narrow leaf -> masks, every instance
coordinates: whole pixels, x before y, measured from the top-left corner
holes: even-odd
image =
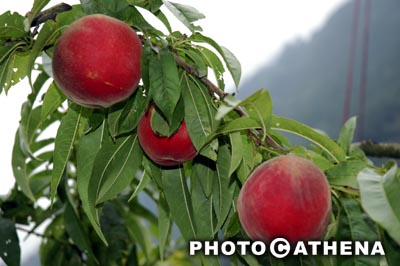
[[[56,22],[52,20],[48,20],[43,26],[39,33],[35,42],[29,55],[29,59],[27,62],[28,76],[30,84],[32,84],[32,82],[31,78],[32,74],[31,70],[34,69],[34,66],[36,59],[40,54],[46,45],[47,45],[52,41],[54,41],[56,36],[58,33],[57,26]]]
[[[84,136],[80,139],[79,144],[77,151],[77,186],[80,197],[82,201],[82,205],[84,210],[88,217],[90,222],[97,233],[104,243],[107,243],[106,239],[102,232],[100,227],[98,215],[97,210],[94,206],[89,200],[89,183],[93,167],[95,161],[96,155],[102,146],[103,141],[105,137],[107,137],[105,122],[103,119],[102,125],[94,131]]]
[[[159,58],[152,56],[150,60],[149,70],[150,80],[150,93],[154,100],[157,106],[162,112],[166,117],[168,121],[171,121],[173,112],[179,100],[181,94],[180,90],[178,70],[175,59],[171,53],[166,49],[161,49],[159,53]]]
[[[94,254],[91,246],[88,234],[84,229],[82,224],[73,207],[69,201],[65,205],[64,214],[65,228],[71,238],[75,244],[83,252],[94,258]]]
[[[214,119],[215,115],[215,110],[210,101],[210,97],[203,86],[193,80],[189,75],[183,74],[181,79],[182,93],[184,101],[185,111],[185,119],[188,131],[192,141],[197,150],[199,150],[205,144],[207,136],[211,133],[215,123]]]
[[[227,145],[222,145],[219,149],[217,163],[217,175],[215,180],[214,178],[214,193],[213,191],[214,199],[214,206],[217,218],[218,223],[216,224],[215,231],[216,232],[221,228],[225,221],[230,211],[234,193],[235,185],[232,185],[229,173],[230,168],[231,158],[230,152]]]
[[[43,121],[51,114],[55,111],[56,111],[59,106],[66,100],[66,97],[61,93],[53,81],[49,87],[44,96],[41,112],[41,121]]]
[[[242,160],[237,170],[237,174],[239,179],[242,183],[243,184],[247,179],[250,173],[253,169],[254,168],[255,154],[255,149],[254,142],[250,139],[248,138],[247,134],[243,133],[241,133],[242,144],[242,148],[241,153]]]
[[[271,123],[272,115],[272,100],[270,95],[267,90],[262,89],[256,92],[241,102],[241,106],[245,107],[248,115],[259,123],[265,134],[266,134],[269,129]],[[264,139],[266,136],[264,134]]]
[[[197,231],[196,232],[198,239],[213,239],[214,231],[213,202],[213,197],[208,198],[205,194],[201,184],[199,176],[194,174],[191,178],[191,198],[194,210],[193,215],[194,222],[196,226]]]
[[[14,176],[18,185],[26,196],[33,201],[35,201],[35,199],[32,192],[30,187],[28,178],[26,160],[27,158],[21,148],[20,137],[19,130],[17,130],[15,137],[13,149],[12,154],[12,167]]]
[[[168,207],[168,203],[166,201],[164,197],[160,196],[160,198],[158,202],[158,211],[159,215],[158,219],[159,241],[159,247],[160,257],[162,261],[164,258],[165,249],[170,235],[172,221],[171,223],[171,216],[170,211]]]
[[[273,116],[272,121],[271,128],[277,130],[289,132],[300,136],[312,142],[324,150],[334,161],[338,162],[346,160],[346,155],[344,151],[341,147],[328,137],[325,136],[313,129],[301,123],[291,119],[283,117]]]
[[[181,4],[171,2],[167,1],[164,0],[163,2],[166,7],[171,11],[173,15],[179,19],[185,26],[193,32],[196,30],[201,30],[201,28],[193,25],[193,22],[197,21],[197,20],[205,18],[205,16],[193,7]]]
[[[356,117],[352,117],[347,121],[346,122],[342,128],[337,142],[346,152],[346,154],[349,154],[350,148],[350,146],[352,142],[354,137],[354,133],[356,128],[357,119]]]
[[[183,236],[186,240],[197,239],[196,226],[194,220],[193,211],[193,207],[190,195],[188,189],[185,176],[182,168],[177,168],[175,169],[163,169],[162,174],[163,192],[168,203],[169,208],[173,219],[180,230]]]
[[[239,87],[239,85],[241,77],[241,65],[239,61],[233,53],[225,47],[221,46],[222,51],[223,51],[222,55],[225,61],[225,62],[237,88]]]
[[[241,67],[240,63],[236,57],[227,48],[223,47],[222,47],[216,42],[212,39],[206,36],[205,36],[198,32],[197,32],[191,36],[190,39],[196,42],[206,43],[212,46],[221,55],[225,62],[235,83],[236,87],[238,87],[240,81],[241,75]]]
[[[99,186],[96,201],[97,204],[101,203],[114,197],[119,193],[128,187],[133,178],[135,177],[140,165],[143,154],[136,135],[134,133],[125,139],[117,140],[117,144],[105,145],[96,157],[95,165],[95,169],[92,175],[91,180],[99,179],[99,183],[94,182],[92,186]],[[99,177],[92,177],[95,175],[99,175]],[[108,150],[103,153],[104,149]]]
[[[53,203],[56,191],[72,151],[74,142],[77,135],[80,124],[82,112],[82,107],[75,105],[71,105],[68,110],[65,116],[62,118],[61,123],[58,129],[55,142],[54,155],[53,170],[51,186],[51,200]]]
[[[242,159],[242,152],[241,154],[242,146],[242,142],[240,132],[236,132],[229,134],[229,135],[231,147],[231,160],[229,170],[229,175],[230,177],[233,173],[239,166]]]
[[[213,71],[219,88],[224,89],[225,85],[224,81],[223,74],[225,71],[224,65],[223,64],[219,57],[212,51],[211,50],[204,47],[198,46],[200,47],[196,47],[198,51],[199,50],[202,55],[203,59],[206,63],[208,67],[210,67]]]
[[[260,123],[259,123],[255,120],[249,117],[240,117],[236,119],[228,122],[222,125],[212,134],[208,136],[207,140],[209,141],[213,139],[219,135],[222,135],[245,130],[252,129],[261,128]]]
[[[145,170],[144,170],[143,174],[139,182],[139,183],[135,189],[133,193],[129,199],[128,202],[129,202],[138,196],[139,193],[150,183],[151,183],[151,179],[150,177]]]

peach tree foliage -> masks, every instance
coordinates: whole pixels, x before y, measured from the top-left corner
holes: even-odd
[[[373,164],[360,149],[351,144],[357,119],[351,118],[343,127],[337,138],[333,139],[300,122],[273,114],[272,102],[268,90],[261,89],[246,99],[239,100],[224,91],[227,76],[238,86],[241,74],[240,63],[229,50],[203,34],[198,22],[205,16],[193,7],[162,0],[81,0],[81,4],[72,6],[64,5],[43,11],[49,0],[35,0],[30,12],[25,16],[8,11],[0,16],[0,92],[6,93],[23,78],[30,80],[31,92],[22,106],[19,128],[11,129],[4,124],[2,130],[16,130],[11,162],[16,183],[10,194],[0,201],[0,257],[9,266],[20,265],[20,244],[15,230],[26,230],[28,224],[30,233],[41,236],[40,257],[42,265],[345,265],[398,265],[400,258],[400,176],[396,164],[390,161],[380,166]],[[187,241],[192,239],[213,240],[231,240],[248,239],[238,220],[236,204],[240,189],[253,169],[261,163],[280,154],[294,154],[312,160],[327,175],[332,195],[332,213],[330,223],[323,238],[333,240],[381,240],[385,249],[386,257],[300,257],[278,260],[269,255],[262,257],[242,256],[238,253],[228,258],[198,256],[188,257]],[[102,13],[124,21],[138,33],[143,43],[142,66],[142,81],[137,90],[129,99],[105,109],[91,109],[82,107],[67,100],[52,80],[51,61],[55,43],[64,29],[78,18],[95,13]],[[199,155],[192,160],[176,167],[160,167],[145,156],[137,138],[136,129],[139,120],[151,102],[155,102],[159,108],[155,116],[159,121],[151,126],[170,135],[184,118],[190,136]],[[171,29],[169,20],[174,15],[188,28],[188,35]],[[307,146],[291,145],[283,132],[300,136],[311,143]],[[155,28],[145,19],[144,13],[157,19],[164,25],[162,30]],[[46,208],[36,203],[41,197],[50,200],[51,206]],[[57,124],[58,130],[54,136],[48,136],[46,129]],[[41,224],[47,224],[43,233],[35,231]],[[209,80],[213,75],[215,84]]]

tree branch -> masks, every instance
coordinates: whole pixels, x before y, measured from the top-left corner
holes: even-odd
[[[370,141],[364,141],[356,143],[354,145],[359,147],[360,149],[364,151],[367,156],[376,157],[387,157],[391,158],[400,159],[400,143],[378,143],[368,140]]]

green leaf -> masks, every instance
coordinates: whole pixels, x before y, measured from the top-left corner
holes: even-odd
[[[49,87],[44,96],[41,112],[41,121],[44,121],[51,114],[55,111],[56,111],[59,106],[66,100],[66,98],[63,93],[60,92],[60,91],[54,82],[49,86]]]
[[[218,108],[217,113],[215,117],[215,119],[219,121],[220,120],[226,115],[228,114],[236,108],[241,104],[241,101],[237,99],[236,98],[235,96],[231,95],[227,95],[223,100]]]
[[[3,260],[8,266],[20,266],[21,254],[20,247],[16,229],[14,222],[11,220],[4,218],[0,214],[0,256]]]
[[[73,5],[71,10],[66,11],[58,14],[56,18],[57,27],[60,28],[64,28],[72,23],[78,19],[82,17],[87,15],[83,10],[82,6],[80,5]]]
[[[222,125],[212,134],[208,137],[208,141],[214,138],[219,135],[228,134],[245,130],[252,129],[260,128],[260,124],[255,120],[249,117],[240,117],[236,119],[228,122]]]
[[[215,227],[215,233],[221,228],[225,221],[228,215],[231,208],[235,187],[235,185],[231,181],[229,173],[231,160],[231,157],[229,149],[227,145],[221,145],[219,149],[217,161],[217,175],[214,181],[213,189],[214,188],[213,194],[214,198],[213,203],[215,209],[217,220],[218,221]]]
[[[360,172],[357,178],[359,183],[361,200],[362,206],[367,214],[377,223],[384,228],[393,239],[400,245],[400,204],[398,196],[400,189],[400,176],[397,172],[397,166],[395,163],[389,171],[382,176],[371,169],[367,168]]]
[[[241,65],[239,61],[232,52],[225,47],[221,46],[222,52],[223,50],[222,57],[223,57],[232,77],[237,89],[239,86],[239,85],[241,77]]]
[[[51,201],[53,202],[56,194],[57,188],[67,164],[72,151],[74,142],[77,136],[79,127],[80,125],[83,108],[79,106],[75,105],[71,105],[62,120],[57,132],[55,143],[54,152],[53,172],[52,176],[51,189]]]
[[[335,165],[331,168],[326,171],[325,173],[327,177],[330,184],[337,186],[345,186],[353,188],[358,189],[357,175],[358,175],[360,171],[367,167],[367,163],[362,161],[345,161]]]
[[[150,24],[147,21],[135,6],[130,6],[124,11],[126,11],[124,15],[121,19],[130,25],[149,35],[163,36],[162,32],[156,29]]]
[[[14,144],[12,154],[12,167],[14,176],[18,185],[26,196],[33,201],[35,201],[35,197],[34,197],[29,184],[26,161],[27,159],[26,155],[24,153],[21,148],[19,129],[18,129],[15,136]]]
[[[157,185],[159,188],[163,188],[162,181],[161,166],[157,164],[156,164],[146,156],[143,156],[142,160],[142,164],[146,172]]]
[[[57,29],[57,25],[55,21],[51,20],[48,20],[42,27],[32,48],[30,53],[29,54],[29,58],[27,62],[28,76],[30,84],[32,84],[31,75],[32,77],[32,69],[34,69],[34,66],[36,59],[41,53],[45,46],[55,41],[55,38],[59,32],[60,29]]]
[[[238,87],[240,81],[241,75],[241,67],[240,63],[236,57],[226,48],[221,46],[216,42],[212,39],[206,36],[205,36],[198,32],[196,32],[189,38],[192,40],[196,42],[206,43],[210,45],[221,55],[224,60],[227,67],[235,83],[236,87]]]
[[[223,74],[225,71],[224,65],[222,63],[220,59],[214,52],[209,49],[205,48],[206,47],[196,46],[197,50],[202,54],[203,59],[206,63],[213,71],[219,88],[224,89],[225,87],[224,81]]]
[[[24,53],[19,52],[15,52],[15,50],[12,50],[8,57],[5,58],[0,64],[0,94],[3,89],[7,94],[11,87],[15,85],[23,79],[28,73],[29,68],[28,65],[29,57],[29,53],[24,52]],[[14,46],[18,49],[18,44]]]
[[[379,240],[377,232],[377,228],[373,226],[373,223],[371,223],[362,211],[362,210],[359,204],[356,200],[352,199],[340,198],[341,208],[339,216],[339,226],[337,232],[337,241],[375,241]],[[355,265],[378,266],[380,257],[376,256],[337,256],[337,266],[348,265]]]
[[[104,143],[104,138],[108,137],[105,121],[104,119],[100,127],[86,135],[85,135],[80,139],[79,144],[77,151],[77,186],[78,190],[82,203],[83,208],[96,232],[105,244],[107,242],[101,230],[99,222],[97,210],[94,206],[94,202],[89,202],[89,183],[92,172],[93,166],[95,161],[96,155],[102,146],[103,141]]]
[[[320,154],[312,150],[310,150],[303,146],[295,145],[290,152],[291,153],[305,158],[312,161],[313,162],[323,171],[327,170],[333,167],[335,165],[330,161],[324,157]]]
[[[213,190],[213,186],[214,180],[216,177],[216,169],[215,162],[209,159],[202,156],[198,156],[193,160],[192,171],[192,175],[198,178],[199,179],[200,187],[202,188],[203,192],[208,199],[211,195]]]
[[[171,132],[170,127],[168,123],[163,115],[158,109],[159,108],[155,108],[151,113],[151,117],[150,121],[152,130],[158,135],[167,137],[171,136],[173,132]]]
[[[337,142],[346,152],[346,154],[349,154],[350,150],[350,146],[353,140],[357,122],[357,118],[355,117],[351,117],[353,118],[348,119],[342,128]]]
[[[149,183],[151,183],[151,179],[149,175],[147,173],[145,169],[140,180],[132,195],[131,196],[128,201],[129,202],[138,196],[139,193],[145,188],[146,188]]]
[[[191,178],[191,198],[194,210],[193,215],[194,224],[196,225],[196,235],[198,239],[213,239],[215,224],[214,226],[213,207],[213,197],[208,198],[205,194],[200,181],[200,177],[198,171],[194,172]]]
[[[162,169],[162,176],[163,192],[169,207],[173,219],[180,230],[183,236],[186,240],[197,239],[196,228],[193,211],[193,207],[190,194],[187,185],[183,170],[181,167],[173,169]]]
[[[153,13],[157,12],[162,5],[162,1],[160,0],[128,0],[128,3],[132,5],[139,6],[148,10]]]
[[[94,259],[94,255],[88,234],[84,229],[82,224],[79,219],[73,206],[68,201],[65,205],[64,214],[65,228],[67,232],[75,244],[82,252],[86,253]]]
[[[255,151],[254,142],[250,139],[248,138],[247,134],[243,133],[241,133],[242,143],[242,147],[241,154],[242,160],[237,171],[237,173],[238,177],[242,184],[246,181],[251,171],[253,170],[255,162]]]
[[[289,132],[300,136],[312,142],[321,148],[336,162],[338,162],[346,160],[346,155],[343,149],[332,140],[328,137],[305,125],[301,123],[291,119],[283,117],[273,116],[272,121],[271,128],[277,130]]]
[[[12,13],[8,11],[0,15],[0,41],[5,40],[15,40],[20,39],[26,36],[28,34],[27,33],[24,29],[24,17],[21,15],[15,12]]]
[[[215,115],[215,111],[214,107],[211,102],[210,97],[208,93],[204,87],[190,76],[183,74],[181,79],[182,93],[184,101],[185,111],[185,119],[187,128],[191,139],[193,143],[196,148],[196,150],[200,150],[205,143],[208,135],[211,133],[216,123],[214,119]]]
[[[241,154],[242,146],[242,139],[240,133],[241,132],[234,132],[230,134],[229,135],[231,147],[231,159],[230,164],[229,171],[228,175],[231,176],[235,170],[239,167],[240,163],[242,160],[242,152]]]
[[[268,91],[263,89],[256,92],[241,102],[241,106],[245,107],[248,115],[259,123],[265,134],[266,134],[269,129],[271,123],[272,115],[272,100]],[[265,139],[266,135],[263,135],[264,139]]]
[[[94,182],[90,182],[88,186],[98,186],[98,191],[96,197],[96,203],[99,204],[114,197],[123,190],[126,189],[132,180],[136,175],[140,165],[143,154],[136,134],[132,134],[128,137],[118,139],[115,144],[108,145],[104,145],[97,155],[94,165],[94,169],[91,178]]]
[[[80,0],[83,10],[88,14],[98,14],[98,13],[114,17],[119,19],[123,19],[126,14],[126,12],[129,8],[129,4],[124,0],[115,0],[111,1],[107,0]]]
[[[190,6],[185,5],[171,2],[163,0],[164,5],[170,10],[173,15],[177,18],[189,29],[193,32],[196,31],[201,31],[201,28],[198,26],[196,26],[192,23],[204,18],[206,17],[196,9]]]
[[[171,53],[166,49],[161,49],[159,53],[159,58],[152,56],[150,60],[149,70],[150,84],[150,93],[155,103],[165,116],[168,122],[172,120],[172,115],[181,95],[178,70],[175,59]]]
[[[19,135],[20,138],[21,148],[27,156],[28,155],[34,157],[30,147],[33,142],[36,132],[40,127],[40,111],[41,107],[40,106],[33,111],[32,108],[32,104],[28,101],[23,103],[21,110],[21,115]]]
[[[160,194],[160,198],[158,202],[158,211],[159,215],[158,219],[159,241],[159,247],[160,257],[162,261],[164,258],[165,248],[167,244],[170,235],[171,227],[171,216],[169,208],[165,198],[161,195]]]
[[[204,58],[201,53],[198,49],[195,49],[190,46],[185,46],[182,50],[183,52],[186,56],[185,61],[190,65],[196,70],[198,76],[203,77],[207,76],[208,68],[205,62]]]
[[[134,95],[134,100],[131,106],[127,104],[122,111],[121,115],[118,122],[119,126],[118,130],[119,134],[123,134],[128,133],[136,129],[137,124],[145,111],[145,109],[148,105],[148,98],[145,94],[143,88],[139,87],[137,92]]]

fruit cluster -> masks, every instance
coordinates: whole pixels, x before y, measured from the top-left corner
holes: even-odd
[[[93,108],[107,108],[130,97],[136,90],[141,77],[141,65],[142,43],[136,32],[123,22],[107,16],[95,14],[86,16],[74,22],[64,31],[56,44],[52,63],[54,79],[61,91],[71,100],[83,106]],[[238,214],[243,227],[248,235],[255,240],[269,241],[277,237],[283,237],[292,242],[321,238],[330,219],[331,207],[330,189],[326,177],[314,164],[305,159],[287,154],[267,161],[254,170],[241,189],[238,201]],[[191,140],[184,120],[172,136],[162,136],[152,130],[151,121],[157,107],[152,102],[137,126],[138,138],[142,148],[150,159],[161,166],[175,166],[192,159],[198,154]]]

